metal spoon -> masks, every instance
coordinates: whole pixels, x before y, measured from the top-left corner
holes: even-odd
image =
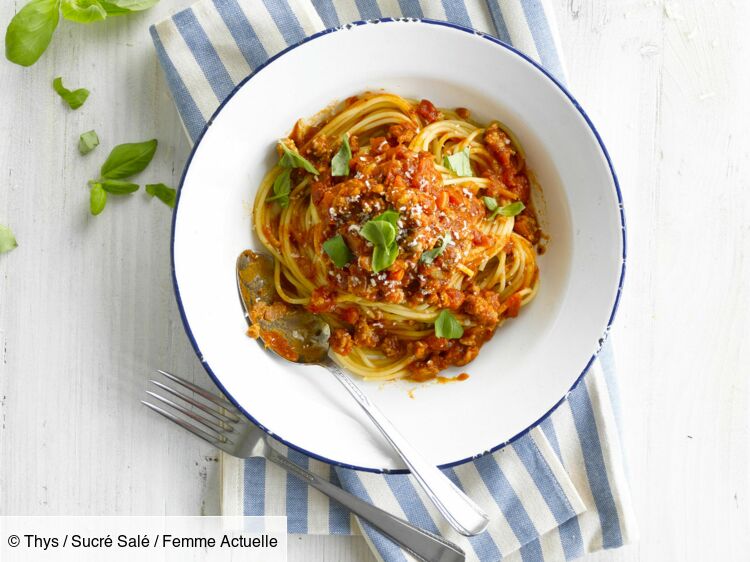
[[[237,258],[236,268],[238,288],[247,319],[251,325],[255,323],[265,344],[284,358],[297,363],[319,365],[328,369],[349,392],[400,456],[436,507],[455,530],[466,536],[476,535],[485,530],[489,522],[489,518],[480,507],[457,487],[434,465],[425,460],[404,438],[380,410],[375,407],[346,373],[328,356],[330,328],[324,320],[300,307],[294,307],[284,315],[265,314],[269,306],[279,302],[275,289],[273,259],[269,256],[246,250]]]

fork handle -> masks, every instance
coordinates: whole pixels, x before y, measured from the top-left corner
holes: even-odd
[[[269,446],[266,458],[304,481],[309,485],[335,500],[390,538],[416,557],[427,562],[465,562],[465,554],[461,548],[451,542],[417,527],[357,497],[323,478],[300,467]]]
[[[323,364],[349,392],[395,450],[401,457],[415,478],[438,510],[455,529],[464,536],[473,536],[482,532],[488,527],[489,517],[482,509],[433,464],[426,460],[400,433],[390,421],[367,397],[341,367],[328,358]]]

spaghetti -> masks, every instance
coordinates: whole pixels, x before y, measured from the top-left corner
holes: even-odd
[[[417,102],[387,93],[367,93],[351,98],[309,122],[298,120],[290,136],[279,143],[280,162],[263,178],[254,203],[254,228],[262,243],[274,257],[276,291],[284,301],[323,315],[332,327],[331,344],[335,361],[366,379],[384,380],[406,378],[418,381],[432,379],[447,366],[468,364],[500,325],[534,298],[539,280],[535,249],[541,236],[530,198],[530,177],[521,147],[508,129],[496,121],[485,127],[473,122],[467,109],[439,110],[427,99]]]

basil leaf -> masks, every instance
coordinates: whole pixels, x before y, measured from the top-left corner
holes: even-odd
[[[18,245],[16,240],[11,230],[7,226],[0,225],[0,254],[5,253],[17,247]]]
[[[149,9],[157,4],[160,0],[99,0],[99,2],[109,15],[122,15],[130,13]]]
[[[101,169],[101,176],[105,178],[114,179],[126,179],[144,170],[152,160],[158,144],[157,139],[152,140],[139,143],[122,144],[115,147],[110,154]]]
[[[348,176],[350,171],[349,165],[352,155],[348,135],[343,135],[341,145],[338,151],[331,161],[331,175],[337,177],[344,176]]]
[[[525,209],[525,205],[520,201],[516,201],[499,208],[495,211],[495,214],[499,214],[506,217],[512,217],[517,215]]]
[[[79,108],[84,104],[88,97],[90,92],[86,88],[81,88],[74,91],[69,90],[63,86],[62,77],[58,77],[53,80],[53,87],[56,93],[68,104],[71,109],[75,110]]]
[[[467,147],[460,152],[450,155],[446,155],[444,158],[443,165],[459,177],[472,177],[473,173],[470,162],[470,149]]]
[[[290,179],[291,169],[287,168],[281,171],[274,180],[273,186],[274,196],[266,199],[266,201],[272,201],[277,200],[282,208],[285,208],[289,203],[289,196],[291,189],[291,181]]]
[[[31,66],[39,59],[49,45],[59,21],[59,0],[30,0],[12,19],[7,28],[5,39],[5,53],[8,60],[16,64],[24,66]]]
[[[449,339],[457,339],[462,337],[464,332],[463,328],[453,314],[448,310],[444,309],[439,314],[434,325],[435,336]]]
[[[487,209],[494,212],[489,217],[490,221],[499,214],[506,217],[511,217],[516,215],[523,211],[525,207],[523,203],[519,201],[511,203],[501,207],[498,204],[495,198],[491,197],[485,196],[483,200]]]
[[[317,169],[307,160],[298,153],[287,147],[285,143],[279,142],[280,145],[284,153],[279,162],[279,166],[286,168],[301,168],[317,176],[319,173]]]
[[[487,196],[485,196],[482,198],[486,208],[490,211],[494,211],[498,208],[498,204],[495,198]]]
[[[396,228],[389,222],[381,220],[371,220],[364,225],[360,231],[360,235],[370,242],[375,246],[388,247],[395,242],[396,234]]]
[[[124,195],[133,193],[139,189],[139,185],[137,184],[121,180],[111,179],[103,179],[98,182],[97,183],[108,193],[116,195]]]
[[[100,183],[94,183],[91,188],[90,195],[90,210],[93,215],[97,215],[102,212],[106,204],[107,198],[107,194]]]
[[[395,261],[399,252],[398,244],[392,243],[389,247],[379,246],[375,246],[372,257],[372,269],[375,274],[390,267]]]
[[[435,259],[443,253],[447,246],[452,240],[450,233],[446,233],[442,238],[441,244],[437,247],[427,251],[423,252],[420,257],[420,261],[427,264],[431,264]]]
[[[396,211],[391,209],[386,211],[380,215],[371,220],[376,221],[384,221],[388,222],[394,226],[394,228],[398,228],[398,221],[400,217],[399,213]]]
[[[100,142],[97,134],[93,129],[80,135],[78,147],[79,151],[81,155],[85,155],[89,153],[93,150],[98,146]]]
[[[147,184],[145,187],[146,192],[153,197],[156,197],[170,208],[175,208],[177,194],[176,190],[162,183],[156,184]]]
[[[344,239],[340,234],[325,241],[322,245],[323,249],[329,256],[336,266],[340,268],[348,264],[353,258],[353,256]]]
[[[106,19],[107,13],[97,0],[62,0],[61,10],[62,15],[65,19],[79,23],[89,23]]]

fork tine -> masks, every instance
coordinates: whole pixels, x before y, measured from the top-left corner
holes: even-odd
[[[212,393],[178,376],[160,369],[156,371],[162,374],[162,375],[192,391],[217,405],[230,410],[234,413],[237,411],[233,404],[223,398]]]
[[[194,399],[181,392],[171,388],[158,381],[151,379],[150,382],[160,388],[199,409],[203,412],[225,423],[237,423],[241,420],[235,416],[225,414],[214,409],[209,406]]]
[[[234,432],[232,426],[223,422],[215,422],[204,417],[176,403],[169,399],[147,390],[146,393],[161,402],[173,408],[188,417],[189,417],[207,428],[220,434],[223,432]]]
[[[223,446],[225,442],[221,439],[213,436],[197,427],[167,411],[146,401],[141,401],[142,404],[173,422],[207,442],[213,446]]]

